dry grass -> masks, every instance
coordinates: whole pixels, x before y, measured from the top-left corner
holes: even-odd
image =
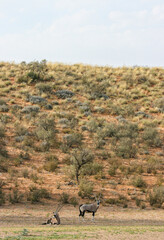
[[[70,65],[35,62],[31,64],[2,63],[0,65],[0,105],[2,105],[0,115],[0,123],[5,127],[5,137],[1,137],[3,142],[7,144],[2,147],[7,150],[8,156],[0,157],[0,167],[3,171],[0,178],[5,184],[2,189],[6,195],[6,202],[8,202],[8,194],[16,188],[24,195],[23,202],[26,202],[30,187],[45,188],[50,192],[52,198],[59,200],[62,193],[67,193],[70,197],[76,197],[78,201],[82,199],[78,197],[79,187],[76,182],[75,175],[70,162],[63,159],[71,159],[72,153],[75,147],[89,148],[94,155],[94,163],[100,165],[102,169],[92,174],[86,174],[87,171],[81,171],[80,178],[93,183],[95,192],[103,194],[104,200],[115,198],[119,199],[120,195],[125,197],[128,202],[123,204],[134,207],[136,197],[140,199],[145,206],[149,208],[148,189],[152,190],[156,186],[164,186],[163,172],[164,168],[162,161],[163,157],[162,136],[164,132],[163,111],[163,90],[164,70],[160,68],[135,67],[131,68],[93,67],[80,64]],[[59,160],[54,172],[50,172],[52,167],[44,168],[48,154],[56,155]],[[59,90],[69,90],[75,94],[70,98],[59,98],[55,93]],[[132,184],[136,175],[144,180],[146,188],[141,189]],[[81,140],[75,139],[71,144],[65,144],[63,137],[68,134],[75,136],[83,136]],[[39,113],[22,113],[23,108],[30,105],[39,107]],[[45,98],[46,102],[38,103],[29,102],[29,95],[39,96]],[[29,177],[24,177],[24,168],[28,169]],[[116,131],[109,130],[111,122],[115,126]],[[138,127],[137,134],[133,129],[134,124]],[[114,174],[110,174],[110,169],[114,169]],[[44,118],[46,124],[41,124]],[[48,120],[52,121],[49,127]],[[150,137],[154,136],[152,142]]]

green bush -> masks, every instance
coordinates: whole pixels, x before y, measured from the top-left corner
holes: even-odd
[[[28,83],[29,79],[30,78],[26,75],[22,75],[18,77],[17,82],[18,83]]]
[[[164,202],[164,186],[159,186],[161,187],[155,187],[152,192],[149,193],[149,197],[148,198],[150,205],[156,207],[160,208]]]
[[[138,205],[138,208],[141,204],[141,199],[136,198],[135,201],[137,207]]]
[[[97,163],[91,163],[87,164],[82,168],[81,173],[83,175],[89,175],[87,176],[95,175],[102,171],[103,167],[103,166]]]
[[[0,126],[0,139],[4,137],[5,135],[5,129],[3,125],[1,123]]]
[[[162,145],[162,141],[158,132],[155,128],[148,127],[146,128],[145,129],[143,133],[142,139],[143,137],[143,139],[149,146],[154,147],[161,147]]]
[[[51,172],[55,172],[58,166],[58,161],[50,160],[51,161],[47,161],[44,165],[44,169],[47,171]]]
[[[15,132],[17,136],[19,136],[26,135],[28,132],[27,128],[20,124],[20,123],[16,123],[18,124],[15,124]]]
[[[110,167],[108,171],[108,174],[111,176],[115,176],[116,175],[116,171],[118,167],[117,165],[114,165],[110,166]]]
[[[5,148],[4,136],[5,138],[5,128],[1,123],[0,126],[0,167],[1,169],[1,164],[4,163],[5,159],[3,158],[8,156],[6,149]]]
[[[146,182],[141,178],[143,177],[138,176],[140,177],[136,177],[133,181],[134,182],[132,182],[135,187],[144,188],[147,186]]]
[[[156,99],[155,106],[159,108],[160,112],[164,113],[164,97],[161,98],[157,100]]]
[[[78,205],[78,201],[77,201],[76,197],[72,197],[71,199],[70,197],[69,203],[75,207]]]
[[[118,203],[118,200],[114,198],[109,198],[111,199],[107,199],[106,198],[105,203],[108,204],[114,205]]]
[[[14,204],[17,203],[21,202],[22,198],[23,198],[23,194],[22,194],[17,190],[19,189],[15,189],[12,191],[13,192],[9,194],[9,199],[10,203]]]
[[[112,137],[116,135],[117,129],[117,125],[113,123],[110,123],[106,124],[106,125],[104,129],[104,137]]]
[[[37,85],[36,83],[36,88],[39,90],[40,94],[44,92],[49,93],[51,93],[53,89],[52,85],[49,83],[38,83]]]
[[[67,193],[63,192],[60,197],[60,202],[62,202],[64,204],[68,204],[69,202],[69,195]]]
[[[32,173],[30,176],[30,178],[34,183],[38,183],[37,182],[39,178],[37,174],[36,173]]]
[[[162,170],[163,168],[163,160],[157,157],[150,157],[147,162],[146,166],[147,170],[147,173],[151,173],[156,174],[157,172],[157,170]]]
[[[35,61],[31,62],[27,64],[22,65],[22,68],[27,71],[24,72],[26,73],[19,76],[17,82],[20,83],[24,83],[22,82],[29,83],[34,83],[42,81],[48,81],[52,80],[52,76],[48,75],[47,68],[46,60],[42,60],[41,62]]]
[[[57,141],[56,140],[55,127],[54,118],[49,118],[48,116],[42,115],[44,116],[41,116],[37,123],[37,127],[35,131],[36,135],[38,140],[43,140],[47,142],[51,145],[53,146],[55,145]]]
[[[27,168],[25,168],[22,172],[22,176],[25,178],[29,178],[29,172]]]
[[[58,165],[58,161],[59,162],[57,157],[54,155],[49,155],[47,156],[46,157],[46,163],[44,164],[44,168],[46,171],[53,172],[57,169]]]
[[[129,138],[135,140],[136,140],[136,139],[138,136],[139,131],[138,129],[138,125],[136,124],[129,123],[125,123],[123,124],[119,124],[117,127],[115,135],[116,139],[118,140],[122,138]]]
[[[92,120],[88,121],[87,126],[90,132],[96,132],[98,127],[98,122],[94,119],[90,119]]]
[[[50,198],[50,194],[49,193],[45,188],[39,189],[35,187],[30,187],[30,191],[28,195],[28,199],[31,203],[35,203],[40,202],[42,198],[50,199],[48,198]]]
[[[0,206],[5,203],[5,195],[1,188],[0,189]]]
[[[63,141],[64,139],[64,143],[67,147],[71,148],[70,147],[81,145],[82,141],[82,134],[78,133],[72,133],[74,134],[69,134],[65,136],[64,135]]]
[[[140,75],[137,79],[137,82],[140,84],[147,82],[149,80],[147,76],[143,75],[141,77]]]
[[[128,206],[127,201],[128,201],[126,197],[122,195],[119,195],[118,198],[114,198],[106,199],[105,202],[107,204],[116,205],[120,205],[124,207],[125,208]]]
[[[127,159],[125,158],[135,158],[135,157],[137,153],[137,147],[135,146],[130,138],[122,138],[119,142],[114,149],[114,152],[115,150],[117,156]]]
[[[83,180],[80,182],[78,195],[82,198],[88,198],[90,199],[92,197],[93,193],[93,183],[91,182],[86,181],[88,180]]]

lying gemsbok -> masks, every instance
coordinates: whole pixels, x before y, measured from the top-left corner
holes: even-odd
[[[92,221],[94,221],[94,218],[95,214],[99,207],[100,203],[100,199],[101,195],[100,195],[98,200],[96,196],[95,197],[96,203],[90,204],[81,204],[79,207],[80,214],[79,215],[79,219],[80,221],[80,216],[82,216],[84,220],[85,211],[86,212],[92,213]]]
[[[53,211],[53,217],[50,218],[44,223],[41,225],[49,225],[47,224],[52,225],[59,225],[60,223],[60,218],[58,213],[64,205],[62,204],[58,204],[57,208],[56,209],[54,213]],[[53,222],[53,219],[55,218],[57,222]]]

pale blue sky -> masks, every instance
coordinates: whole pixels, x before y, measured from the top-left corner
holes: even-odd
[[[143,66],[164,66],[164,0],[27,0],[0,0],[0,61],[16,61],[14,62],[40,60],[45,59],[52,62],[75,63],[82,63],[102,65],[119,66],[127,65],[128,66],[138,65]]]

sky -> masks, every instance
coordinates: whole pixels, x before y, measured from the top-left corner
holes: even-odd
[[[51,62],[62,62],[68,64],[81,63],[86,64],[108,66],[164,66],[164,0],[27,0],[0,0],[0,61],[20,62],[23,61],[40,61],[44,59]]]

